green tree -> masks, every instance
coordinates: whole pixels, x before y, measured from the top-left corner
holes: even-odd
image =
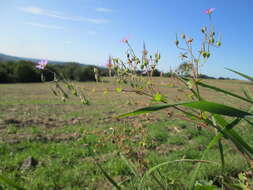
[[[36,68],[35,68],[33,63],[32,62],[24,61],[20,61],[15,68],[15,69],[14,73],[17,78],[17,82],[39,82],[40,80],[40,74]]]

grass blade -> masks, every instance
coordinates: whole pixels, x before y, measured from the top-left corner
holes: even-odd
[[[132,164],[131,160],[128,160],[124,155],[120,153],[120,155],[122,159],[130,169],[133,174],[137,177],[140,177],[140,175],[139,175],[137,170],[133,163]]]
[[[245,98],[241,96],[225,90],[218,88],[214,86],[209,85],[201,82],[197,82],[197,84],[203,87],[208,88],[214,90],[218,92],[221,92],[228,95],[238,98],[247,102],[253,103],[253,102],[252,98],[250,98],[247,96],[246,95],[247,98]]]
[[[128,113],[118,116],[118,118],[119,118],[138,115],[156,111],[168,108],[170,107],[179,106],[179,105],[192,108],[198,109],[202,111],[206,111],[211,113],[225,115],[233,117],[243,117],[251,115],[253,115],[252,113],[250,113],[228,106],[225,105],[212,102],[204,101],[196,101],[194,102],[190,102],[174,104],[160,104],[147,107],[136,110],[132,112]]]
[[[216,115],[214,116],[217,121],[221,126],[225,127],[222,131],[222,133],[228,137],[237,147],[242,153],[245,153],[251,157],[250,155],[253,155],[253,150],[249,144],[245,142],[243,138],[235,131],[232,128],[236,126],[241,120],[242,119],[238,118],[234,120],[229,124],[225,121],[225,119],[218,115]]]
[[[97,161],[95,161],[97,166],[98,166],[101,171],[103,174],[107,179],[116,189],[121,190],[121,187],[113,180],[114,179],[109,176],[109,175],[102,167]]]
[[[25,190],[25,189],[16,184],[12,181],[8,179],[1,175],[0,176],[0,181],[1,181],[6,184],[18,190]]]
[[[179,160],[167,161],[159,164],[151,168],[146,172],[145,173],[140,182],[139,188],[140,190],[144,180],[144,178],[151,174],[159,168],[166,165],[174,163],[187,162],[193,162],[204,163],[219,164],[217,163],[212,161],[204,160],[200,159],[202,160],[186,159],[183,159]]]
[[[220,138],[218,142],[219,148],[219,150],[221,159],[222,169],[222,173],[224,173],[225,163],[224,155],[223,146]]]
[[[249,76],[234,70],[228,68],[224,68],[239,75],[242,76],[242,77],[247,79],[253,82],[253,78]]]
[[[252,114],[232,107],[221,104],[216,103],[212,102],[204,101],[196,101],[198,102],[185,103],[181,105],[184,106],[199,109],[203,111],[206,111],[211,113],[225,115],[235,117],[244,117],[248,115],[252,115]]]
[[[225,119],[224,119],[220,116],[216,114],[214,115],[213,115],[215,120],[216,120],[218,124],[219,124],[223,127],[222,131],[221,131],[215,136],[213,138],[207,146],[203,153],[201,157],[201,161],[202,160],[206,157],[205,156],[212,147],[219,142],[219,141],[223,136],[224,134],[228,139],[227,133],[225,132],[233,131],[233,127],[234,127],[238,124],[241,119],[240,118],[234,119],[231,123],[227,123]],[[201,167],[201,163],[198,163],[198,164],[194,170],[192,176],[190,183],[188,188],[191,189],[193,188],[199,171]]]
[[[120,116],[117,117],[120,118],[127,117],[131,116],[134,116],[147,113],[156,111],[164,109],[171,107],[177,106],[178,105],[182,105],[180,104],[159,104],[155,105],[143,108],[136,110],[135,111],[120,115]]]
[[[242,90],[244,94],[248,99],[253,101],[253,97],[251,93],[250,93],[248,89],[242,89]]]

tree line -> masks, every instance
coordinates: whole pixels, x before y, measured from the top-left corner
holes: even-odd
[[[54,80],[54,72],[64,77],[65,79],[77,81],[96,81],[95,77],[94,68],[98,70],[100,76],[109,76],[109,72],[108,68],[97,67],[90,65],[82,65],[77,63],[57,64],[48,64],[45,70],[39,70],[35,68],[36,63],[29,61],[7,61],[3,62],[0,62],[0,83],[8,83],[31,82],[41,82],[42,80],[41,76],[43,75],[43,81],[50,81]],[[153,77],[161,76],[166,77],[170,77],[173,73],[172,72],[162,73],[158,70],[153,71]],[[214,77],[206,76],[208,75],[201,74],[198,78],[209,79],[215,79]],[[224,80],[228,80],[229,78],[218,77],[218,79]],[[112,70],[112,76],[115,74]],[[143,75],[140,70],[139,74]]]
[[[82,65],[77,63],[57,64],[48,64],[45,70],[40,70],[35,67],[36,63],[29,61],[9,61],[5,62],[0,62],[0,83],[7,83],[30,82],[41,82],[43,74],[43,81],[52,81],[54,78],[54,72],[64,77],[65,79],[79,81],[95,81],[95,77],[94,70],[95,66],[87,65]],[[100,68],[96,67],[98,69],[100,76],[104,76],[108,75],[108,69],[104,68]]]

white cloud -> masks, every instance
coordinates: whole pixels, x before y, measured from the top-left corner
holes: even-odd
[[[96,8],[97,13],[98,12],[102,12],[109,13],[113,11],[112,9],[105,8],[99,7],[101,8]]]
[[[38,7],[34,7],[30,6],[32,7],[24,7],[20,8],[20,10],[27,13],[36,15],[40,15],[49,17],[64,20],[74,21],[87,22],[96,24],[100,24],[107,23],[108,21],[107,19],[99,18],[90,18],[78,16],[66,16],[59,12],[55,11],[48,10],[42,9]]]
[[[61,30],[64,29],[64,28],[60,26],[50,25],[38,23],[28,22],[26,24],[37,27],[49,29]]]

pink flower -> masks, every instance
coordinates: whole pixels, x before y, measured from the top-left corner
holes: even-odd
[[[208,9],[207,9],[203,12],[206,14],[211,15],[215,10],[215,8],[210,8]]]
[[[124,43],[128,43],[129,39],[129,37],[124,37],[126,38],[121,39],[121,42]]]
[[[48,61],[46,60],[41,60],[37,63],[36,68],[42,70],[45,68],[48,63]]]
[[[110,70],[112,70],[113,66],[112,61],[112,57],[110,55],[109,58],[107,62],[106,67]]]

